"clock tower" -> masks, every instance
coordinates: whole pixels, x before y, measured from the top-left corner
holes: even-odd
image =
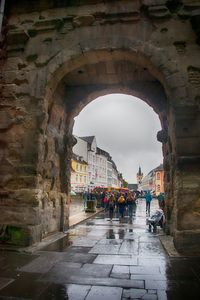
[[[139,169],[137,175],[137,184],[140,185],[142,181],[143,177],[143,173],[141,172],[141,168],[139,165]]]

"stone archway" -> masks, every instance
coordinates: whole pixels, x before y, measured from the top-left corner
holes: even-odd
[[[84,106],[96,97],[105,93],[123,91],[132,95],[138,96],[154,108],[160,118],[163,130],[158,134],[158,138],[163,144],[166,189],[167,197],[167,219],[169,231],[173,234],[176,247],[181,251],[199,251],[200,228],[199,215],[199,149],[199,133],[197,129],[199,125],[198,95],[199,83],[199,70],[195,59],[199,53],[195,35],[192,29],[190,20],[182,21],[172,16],[160,18],[150,5],[145,4],[150,13],[147,17],[140,3],[128,3],[125,10],[116,0],[114,24],[111,20],[114,16],[110,14],[110,6],[106,3],[90,7],[90,16],[86,15],[84,6],[80,5],[77,15],[73,7],[48,9],[48,5],[39,7],[40,13],[34,12],[25,7],[23,13],[16,15],[12,4],[9,14],[7,33],[7,57],[3,59],[3,70],[1,96],[2,100],[1,136],[0,140],[2,173],[1,178],[1,223],[10,227],[11,236],[18,242],[27,245],[38,241],[51,232],[61,230],[67,225],[68,213],[66,202],[69,189],[69,167],[72,146],[74,142],[72,134],[73,118]],[[180,41],[170,35],[172,29],[178,33]],[[96,12],[99,8],[104,13],[99,16]],[[99,23],[99,18],[105,22]],[[187,54],[190,49],[192,55]],[[182,39],[188,41],[183,43]]]

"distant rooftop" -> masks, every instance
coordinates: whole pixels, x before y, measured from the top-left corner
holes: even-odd
[[[160,165],[150,171],[147,175],[149,175],[154,172],[159,170],[163,170],[163,164],[160,164]]]
[[[92,144],[93,140],[94,140],[95,136],[87,136],[83,137],[78,137],[90,144]]]

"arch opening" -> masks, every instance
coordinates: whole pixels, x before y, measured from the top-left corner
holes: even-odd
[[[166,91],[167,85],[163,84],[163,76],[152,64],[148,59],[140,54],[117,50],[113,51],[103,51],[87,53],[78,58],[64,64],[54,73],[54,80],[49,79],[49,83],[45,99],[47,100],[48,108],[48,119],[45,124],[46,128],[46,139],[48,144],[48,135],[50,135],[50,140],[60,140],[60,149],[58,141],[55,150],[54,163],[60,171],[59,172],[57,189],[60,189],[59,193],[69,195],[70,187],[70,174],[72,153],[72,149],[76,142],[73,136],[74,119],[82,110],[87,105],[98,97],[110,94],[117,93],[138,97],[152,107],[160,119],[161,127],[162,128],[158,137],[159,141],[163,142],[164,166],[166,158],[170,165],[170,155],[171,151],[168,146],[168,128],[169,100]],[[63,222],[62,228],[68,226],[68,213],[66,208],[62,208],[66,211],[62,214],[67,216]],[[170,210],[169,219],[171,218],[172,204],[170,204]],[[48,160],[48,154],[46,159]]]
[[[137,184],[136,174],[140,164],[143,172],[146,176],[150,170],[163,163],[162,145],[156,141],[156,137],[157,131],[161,130],[161,123],[156,113],[141,99],[123,94],[108,94],[97,98],[85,106],[80,113],[75,119],[75,123],[73,129],[73,133],[76,137],[77,143],[73,148],[74,157],[77,158],[82,156],[84,161],[88,163],[88,171],[87,182],[82,181],[85,174],[78,172],[74,172],[78,163],[73,159],[73,177],[71,180],[71,188],[76,192],[82,192],[96,186],[102,186],[106,187],[111,186],[112,181],[111,178],[106,178],[106,169],[98,164],[96,166],[93,162],[93,159],[88,162],[89,157],[89,152],[86,151],[87,147],[87,136],[96,138],[97,149],[99,148],[103,149],[108,157],[112,157],[120,174],[121,172],[126,182]],[[99,159],[97,151],[94,155],[94,160],[99,162]],[[121,183],[115,179],[114,185],[118,187]],[[80,137],[86,137],[86,142],[82,140]],[[151,187],[151,190],[156,192],[156,188]],[[145,190],[142,185],[137,188]],[[77,168],[81,171],[82,167]],[[103,168],[104,172],[100,169]]]

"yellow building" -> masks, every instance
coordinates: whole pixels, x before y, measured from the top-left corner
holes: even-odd
[[[76,192],[82,192],[87,189],[88,189],[88,166],[87,162],[84,161],[82,157],[77,155],[73,154],[72,162],[71,167],[72,167],[71,174],[71,190],[75,191]]]
[[[154,170],[155,174],[155,180],[154,178],[155,186],[155,193],[157,197],[160,193],[164,193],[164,173],[163,166],[162,164],[159,166]]]

